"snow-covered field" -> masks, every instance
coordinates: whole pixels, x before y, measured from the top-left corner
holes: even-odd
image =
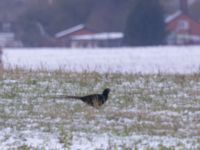
[[[73,150],[92,150],[97,149],[114,150],[118,149],[125,150],[135,149],[144,150],[180,150],[200,150],[200,75],[199,71],[200,61],[200,47],[159,47],[157,48],[136,48],[134,49],[126,48],[114,50],[114,49],[75,50],[55,49],[55,51],[47,49],[41,51],[33,49],[27,51],[19,49],[5,49],[3,58],[6,70],[0,83],[0,150],[12,149],[27,150],[31,149],[60,150],[70,149]],[[98,110],[86,105],[82,102],[63,99],[52,99],[51,95],[63,94],[72,95],[84,95],[90,93],[101,93],[105,87],[111,88],[111,93],[108,101],[103,107]],[[26,68],[29,70],[22,70],[17,67]],[[36,71],[29,71],[30,67]],[[46,69],[52,70],[50,73]],[[98,72],[92,72],[93,69]],[[152,74],[156,72],[160,72],[157,74]]]
[[[4,51],[3,60],[6,66],[16,66],[24,68],[31,68],[35,69],[40,68],[53,70],[61,68],[63,69],[80,71],[85,70],[94,70],[102,72],[110,71],[113,72],[129,72],[134,73],[138,72],[145,73],[161,72],[178,73],[189,73],[199,71],[200,65],[200,46],[195,46],[191,47],[161,47],[139,48],[130,48],[108,49],[61,49],[57,48],[53,49],[44,48],[38,49],[5,49]]]

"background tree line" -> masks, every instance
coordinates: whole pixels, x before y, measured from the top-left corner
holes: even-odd
[[[36,0],[31,3],[27,9],[26,13],[21,15],[19,20],[19,26],[21,29],[20,36],[27,45],[33,46],[37,43],[42,43],[45,36],[53,35],[57,32],[78,24],[83,23],[92,28],[98,31],[108,32],[114,31],[118,31],[125,32],[125,37],[124,44],[129,45],[138,45],[161,44],[160,39],[164,38],[164,27],[163,20],[164,14],[158,0],[104,0],[100,1],[88,0],[59,0],[49,3],[49,0],[44,0],[41,2],[40,0]],[[151,29],[151,25],[157,21],[156,29],[160,28],[159,37],[153,38],[152,39],[151,35],[158,35],[152,32],[156,32],[159,30],[151,30],[147,31],[143,34],[143,38],[132,37],[136,35],[132,32],[135,27],[137,34],[142,31],[144,32],[148,25]],[[145,24],[145,17],[139,12],[147,13],[145,14],[152,14],[146,17],[150,17]],[[135,20],[135,23],[143,24],[143,28],[139,31],[137,27],[138,26],[142,27],[142,25],[137,25],[132,22]],[[153,41],[158,40],[157,43],[149,41],[143,41],[147,38]],[[139,23],[136,19],[140,19],[144,18]],[[142,7],[139,1],[144,2]],[[136,39],[144,42],[135,42]],[[160,18],[158,19],[157,14]],[[161,21],[162,23],[158,22]]]

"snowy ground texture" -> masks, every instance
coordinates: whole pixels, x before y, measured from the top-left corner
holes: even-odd
[[[171,47],[166,48],[141,48],[141,55],[139,49],[123,49],[115,51],[111,49],[107,53],[106,49],[102,50],[57,50],[57,52],[45,49],[41,52],[32,50],[28,52],[24,50],[4,50],[5,69],[4,73],[0,82],[0,149],[5,150],[9,149],[28,150],[30,149],[61,150],[69,149],[74,150],[92,150],[96,149],[109,150],[129,150],[133,149],[146,150],[200,150],[200,75],[199,71],[200,59],[200,50],[198,53],[198,47],[183,47],[179,48]],[[53,99],[50,97],[53,95],[65,94],[70,95],[84,95],[90,93],[101,93],[105,87],[111,88],[111,92],[108,102],[101,108],[97,110],[77,100]],[[23,70],[19,68],[10,69],[15,66],[26,68],[33,67],[34,71],[28,70]],[[51,70],[57,70],[55,71],[47,72],[47,67]],[[137,64],[137,67],[132,68],[132,64]],[[168,70],[172,64],[174,69]],[[95,70],[98,72],[91,72]]]
[[[172,73],[176,72],[183,73],[189,73],[194,72],[199,70],[200,66],[200,46],[194,46],[192,47],[161,47],[139,48],[130,48],[108,49],[54,49],[43,48],[39,49],[5,49],[4,51],[3,60],[6,66],[17,66],[25,68],[31,68],[35,69],[42,68],[47,68],[53,70],[60,68],[67,70],[74,70],[79,71],[88,70],[92,71],[94,70],[102,72],[112,71],[113,72],[127,72],[136,73],[140,72],[144,73],[161,72],[167,72]]]

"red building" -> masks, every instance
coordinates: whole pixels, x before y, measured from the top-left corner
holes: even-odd
[[[165,21],[167,26],[167,30],[169,34],[168,38],[167,39],[167,43],[171,45],[185,45],[196,44],[200,44],[200,22],[196,20],[195,20],[191,17],[190,16],[188,12],[188,7],[187,0],[180,0],[180,10],[174,14],[168,17]]]
[[[56,39],[57,46],[66,47],[89,47],[117,47],[121,46],[121,44],[123,37],[123,33],[119,32],[95,32],[95,31],[88,28],[81,24],[82,25],[78,25],[66,30],[60,32],[55,35]]]
[[[57,33],[55,36],[56,40],[58,46],[66,47],[70,47],[72,46],[71,43],[72,37],[75,36],[81,35],[92,34],[97,33],[91,29],[87,28],[85,25],[81,24],[76,26],[75,26],[71,28],[65,30]]]

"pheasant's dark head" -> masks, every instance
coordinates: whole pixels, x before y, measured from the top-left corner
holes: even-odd
[[[103,95],[105,96],[106,100],[107,100],[109,92],[111,91],[109,90],[111,89],[107,88],[103,91]]]

